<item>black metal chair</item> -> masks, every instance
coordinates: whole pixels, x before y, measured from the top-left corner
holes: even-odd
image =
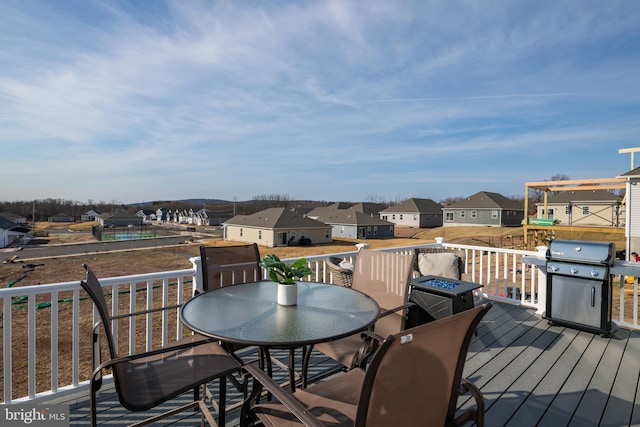
[[[206,403],[207,391],[205,386],[208,382],[219,380],[218,422],[223,426],[225,422],[226,376],[240,371],[240,363],[216,342],[203,336],[195,334],[179,340],[165,347],[142,353],[119,357],[111,328],[111,322],[116,319],[165,309],[152,310],[115,316],[111,315],[100,283],[89,267],[85,265],[87,279],[81,282],[81,287],[91,296],[101,320],[93,327],[93,371],[90,381],[90,400],[91,426],[97,426],[97,393],[102,385],[102,377],[105,370],[111,369],[117,394],[121,405],[132,411],[147,411],[190,390],[194,390],[194,400],[188,404],[152,417],[137,424],[146,424],[192,408],[199,408],[202,414],[202,422],[206,418],[210,425],[217,425]],[[103,327],[108,348],[109,360],[102,361],[102,352],[100,346],[100,327]],[[202,399],[199,392],[199,387],[203,387]]]

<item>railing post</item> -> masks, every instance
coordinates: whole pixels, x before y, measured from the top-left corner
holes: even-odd
[[[195,273],[192,283],[192,295],[195,295],[196,290],[200,292],[204,291],[203,284],[202,262],[200,257],[193,257],[189,259],[192,263]]]
[[[542,315],[546,310],[546,292],[547,288],[546,283],[546,270],[542,267],[535,267],[538,268],[537,283],[537,304],[536,314]],[[536,246],[537,251],[536,258],[546,259],[546,254],[547,246]]]

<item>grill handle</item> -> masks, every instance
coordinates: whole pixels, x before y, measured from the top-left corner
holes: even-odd
[[[594,307],[595,307],[596,290],[595,287],[592,287],[591,290],[591,306]]]

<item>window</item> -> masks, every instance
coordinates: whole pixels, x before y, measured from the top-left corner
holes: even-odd
[[[242,238],[243,235],[243,230],[244,229],[240,228],[240,233],[239,233]]]
[[[371,231],[372,231],[370,226],[368,226],[367,229],[367,235],[371,235]]]
[[[390,234],[393,235],[394,235],[394,228],[393,226],[389,226],[390,230]]]
[[[448,221],[453,221],[454,219],[454,217],[453,212],[446,212],[445,216],[445,220]]]
[[[340,234],[344,234],[344,226],[341,226],[340,229]]]
[[[477,218],[477,212],[476,210],[472,210],[471,213],[471,218]]]
[[[262,230],[258,230],[258,239],[261,240],[262,238]]]
[[[583,206],[582,211],[583,215],[589,215],[590,213],[590,211],[589,206]]]
[[[548,209],[548,218],[554,218],[554,209]]]
[[[571,214],[572,212],[572,207],[571,205],[567,205],[565,208],[565,214]]]
[[[377,226],[374,226],[373,230],[374,234],[375,235],[379,234],[378,233],[378,229]]]
[[[393,221],[394,220],[396,219],[395,214],[392,215],[392,216]]]
[[[403,214],[400,214],[399,217],[400,220],[403,220]]]
[[[330,232],[327,228],[327,230],[325,230],[325,238],[328,239],[330,238]]]
[[[460,212],[460,218],[466,218],[466,211],[462,210]]]
[[[497,219],[498,217],[498,211],[496,210],[492,210],[491,215],[492,219]]]

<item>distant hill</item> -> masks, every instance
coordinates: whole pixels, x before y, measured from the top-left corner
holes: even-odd
[[[191,205],[217,204],[228,204],[233,202],[227,200],[217,199],[191,198],[193,199],[169,200],[158,200],[146,202],[140,202],[127,204],[126,206],[132,206],[145,207],[155,205],[159,205],[173,203],[181,203]]]

